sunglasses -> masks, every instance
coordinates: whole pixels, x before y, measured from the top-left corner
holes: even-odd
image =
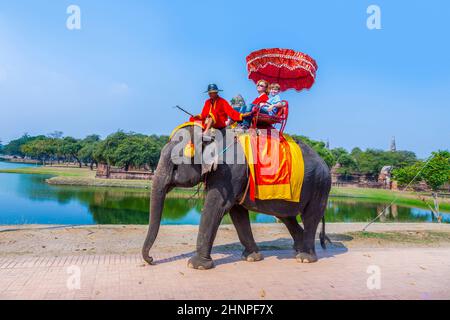
[[[265,88],[268,86],[259,84],[256,86]]]

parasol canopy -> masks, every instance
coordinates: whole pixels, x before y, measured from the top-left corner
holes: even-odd
[[[277,83],[281,86],[281,91],[285,91],[289,89],[294,89],[298,91],[305,89],[310,89],[314,83],[318,66],[315,60],[306,54],[289,49],[271,48],[273,49],[264,49],[253,52],[246,57],[248,73],[248,77],[256,83],[260,80],[265,80],[271,83]]]

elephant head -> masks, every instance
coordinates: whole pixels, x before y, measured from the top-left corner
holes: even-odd
[[[158,165],[152,180],[149,226],[148,232],[143,246],[142,253],[144,260],[151,265],[153,259],[149,254],[159,231],[166,194],[175,187],[193,187],[200,183],[205,174],[215,169],[217,165],[217,156],[205,161],[202,155],[204,149],[210,147],[214,147],[215,142],[203,142],[202,129],[197,130],[197,126],[189,126],[175,133],[166,145],[162,149]]]

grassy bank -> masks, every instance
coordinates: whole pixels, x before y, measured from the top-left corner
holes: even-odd
[[[42,166],[40,167],[31,167],[0,170],[0,173],[39,174],[54,176],[50,178],[46,181],[52,185],[80,186],[91,187],[108,187],[138,189],[151,189],[151,181],[145,180],[102,179],[95,178],[95,172],[87,168],[56,166]],[[332,188],[330,196],[336,198],[341,197],[383,202],[389,202],[398,197],[396,203],[401,205],[427,208],[426,203],[421,199],[425,199],[427,203],[431,204],[432,200],[429,194],[425,194],[378,189],[336,187]],[[189,189],[176,189],[171,192],[169,196],[176,197],[187,198],[192,196],[196,189],[196,188]],[[450,199],[441,199],[441,210],[450,211]]]
[[[38,167],[29,167],[10,169],[4,169],[0,170],[0,173],[7,173],[30,174],[35,174],[52,175],[60,177],[76,177],[95,178],[95,171],[91,171],[90,169],[86,168],[71,167],[61,166],[40,166]]]
[[[394,203],[401,205],[415,207],[428,208],[427,204],[432,205],[433,201],[430,194],[404,191],[396,191],[380,189],[359,188],[333,187],[329,196],[336,198],[350,198],[382,202],[390,202],[396,199]],[[440,208],[446,211],[450,211],[450,198],[440,198]]]
[[[95,177],[96,172],[87,168],[70,167],[60,166],[42,166],[40,167],[31,167],[0,170],[0,173],[33,174],[37,174],[53,176],[47,179],[47,183],[51,185],[70,186],[76,186],[96,188],[97,187],[107,187],[129,189],[127,190],[133,189],[137,191],[149,190],[151,187],[151,181],[147,180],[135,180],[113,179],[101,179]],[[176,188],[169,193],[167,197],[188,198],[194,194],[196,189],[186,189]]]
[[[345,243],[347,241],[352,241],[373,246],[377,246],[386,247],[393,244],[397,245],[403,245],[412,247],[415,246],[425,246],[448,245],[450,242],[450,233],[446,231],[430,231],[426,230],[424,231],[397,231],[375,232],[363,232],[365,231],[351,232],[347,233],[340,237],[338,236],[331,236],[332,239],[341,240]],[[345,236],[350,237],[345,240]]]

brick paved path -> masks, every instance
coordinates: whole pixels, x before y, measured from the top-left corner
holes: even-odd
[[[214,254],[216,268],[208,271],[191,270],[186,267],[188,255],[160,253],[153,254],[157,262],[155,266],[145,265],[139,255],[89,255],[66,257],[30,257],[0,258],[0,299],[7,299],[335,299],[398,299],[402,298],[417,299],[450,299],[450,248],[378,249],[353,249],[349,251],[337,248],[318,252],[321,259],[315,264],[301,264],[292,259],[293,252],[289,250],[275,251],[264,251],[265,260],[257,263],[240,262],[240,252],[232,251]],[[381,289],[369,290],[367,286],[368,273],[367,268],[372,265],[380,267]],[[80,271],[80,289],[69,289],[67,285],[68,280],[76,279],[77,267]],[[77,282],[69,281],[72,285]]]

